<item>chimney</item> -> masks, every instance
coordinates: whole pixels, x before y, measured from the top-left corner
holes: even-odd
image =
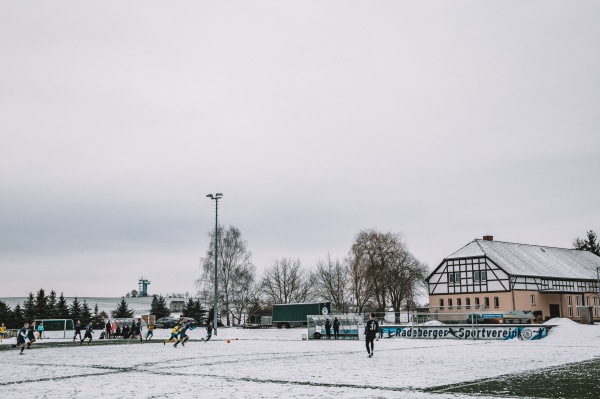
[[[483,235],[483,240],[488,241],[493,241],[493,236],[491,235],[485,235],[484,237]]]

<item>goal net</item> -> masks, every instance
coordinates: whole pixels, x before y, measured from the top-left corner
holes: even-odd
[[[38,328],[41,324],[43,327],[42,339],[51,338],[72,338],[74,331],[74,324],[73,320],[69,319],[40,319],[36,321],[36,337],[39,330]]]

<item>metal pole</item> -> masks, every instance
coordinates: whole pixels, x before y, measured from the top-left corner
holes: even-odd
[[[215,251],[214,274],[214,303],[213,316],[214,320],[213,325],[214,331],[214,335],[217,336],[217,312],[218,307],[217,290],[217,275],[218,271],[217,267],[218,253],[218,209],[218,196],[215,199]]]

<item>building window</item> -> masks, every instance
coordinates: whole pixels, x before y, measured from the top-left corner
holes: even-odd
[[[478,283],[480,280],[480,272],[478,271],[474,271],[473,274],[473,278],[475,283]]]
[[[499,297],[494,297],[494,306],[495,308],[499,308],[500,307],[499,302]]]
[[[480,299],[479,297],[475,297],[475,308],[478,309],[480,308]]]
[[[460,278],[461,280],[460,273],[461,272],[450,272],[449,275],[449,283],[454,284],[460,284]]]
[[[580,317],[580,297],[578,296],[576,296],[576,317]]]
[[[452,299],[450,298],[448,298],[448,308],[450,309],[454,308],[453,307]]]
[[[440,309],[442,309],[443,311],[444,307],[444,299],[439,299],[439,303]]]
[[[533,295],[530,295],[530,303],[533,307],[536,304],[535,299],[535,294],[531,294]]]
[[[568,316],[571,317],[573,316],[572,307],[572,298],[569,294],[569,296],[567,296],[568,308]]]
[[[482,282],[487,281],[487,272],[485,271],[481,271],[480,274],[481,280]]]
[[[487,310],[490,306],[490,304],[489,297],[484,297],[484,306]]]
[[[462,308],[462,300],[461,298],[457,298],[457,308],[460,309]]]
[[[471,308],[471,302],[470,298],[466,298],[466,308],[469,309]]]

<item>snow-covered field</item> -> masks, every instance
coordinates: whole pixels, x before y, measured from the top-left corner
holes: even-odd
[[[364,397],[398,398],[465,398],[470,396],[452,394],[423,392],[422,389],[529,371],[600,357],[600,326],[582,326],[565,319],[555,320],[556,326],[545,339],[537,341],[476,341],[408,339],[384,339],[376,342],[375,357],[368,358],[362,341],[301,341],[304,330],[249,330],[221,328],[217,337],[207,343],[192,341],[185,347],[174,348],[160,343],[146,344],[73,346],[44,348],[40,346],[19,357],[17,349],[0,351],[0,362],[4,367],[0,375],[0,391],[3,397],[93,398],[152,397],[271,398],[277,397],[294,398],[317,397],[321,398]],[[167,336],[168,330],[157,330],[155,342]],[[191,332],[192,339],[199,339],[205,330],[198,329]],[[15,344],[12,338],[1,344],[6,345]]]

